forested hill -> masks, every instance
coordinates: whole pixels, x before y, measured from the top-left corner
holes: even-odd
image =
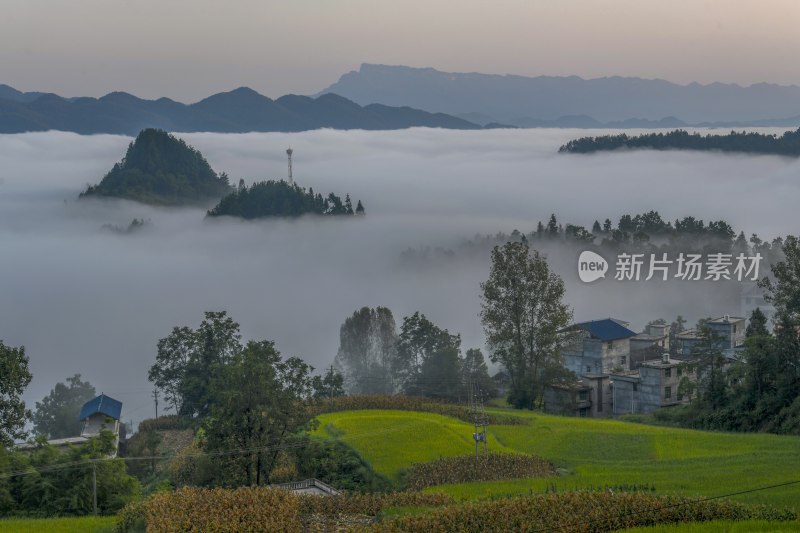
[[[800,129],[793,131],[787,131],[781,136],[742,131],[738,132],[733,131],[726,135],[702,135],[698,133],[690,133],[684,130],[677,130],[666,133],[651,133],[631,137],[626,134],[579,138],[571,141],[560,147],[559,152],[566,153],[588,153],[626,149],[683,150],[717,151],[790,156],[800,156]]]
[[[118,197],[155,205],[177,205],[209,203],[220,198],[232,190],[224,173],[217,175],[201,153],[181,140],[161,130],[147,129],[140,132],[134,141],[129,145],[125,157],[110,170],[98,185],[89,186],[80,196],[84,197],[95,196]]]
[[[66,99],[54,94],[21,93],[8,86],[0,86],[0,133],[58,130],[87,134],[105,133],[133,135],[144,128],[158,128],[174,132],[193,132],[202,131],[226,133],[259,132],[294,132],[323,128],[346,129],[389,130],[413,127],[430,127],[454,129],[481,129],[480,125],[446,114],[423,111],[406,107],[393,107],[373,103],[362,106],[335,94],[328,94],[315,98],[296,95],[287,95],[274,100],[245,87],[228,92],[216,94],[198,102],[188,105],[165,98],[145,100],[124,92],[114,92],[100,98],[79,97]]]
[[[327,215],[365,215],[365,208],[359,199],[354,209],[349,194],[343,200],[332,192],[326,198],[310,189],[308,191],[294,183],[288,183],[282,180],[278,181],[271,180],[255,183],[248,188],[241,181],[238,189],[223,198],[218,205],[208,212],[208,217],[229,216],[247,219],[253,219],[271,217],[294,217],[306,214]]]

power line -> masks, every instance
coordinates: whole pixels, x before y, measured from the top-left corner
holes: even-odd
[[[104,462],[119,460],[125,461],[160,460],[165,460],[177,457],[184,457],[189,458],[207,456],[216,457],[272,451],[278,451],[299,448],[305,446],[304,441],[292,444],[282,444],[259,447],[241,448],[231,448],[211,451],[182,454],[175,453],[149,456],[121,457],[110,457],[81,460],[44,467],[33,467],[22,470],[0,474],[0,479],[9,478],[37,473],[43,473],[77,467]],[[405,428],[424,424],[424,422],[415,422],[378,430],[373,430],[343,435],[342,437],[353,438],[391,432]],[[331,439],[337,440],[341,437],[334,436]]]

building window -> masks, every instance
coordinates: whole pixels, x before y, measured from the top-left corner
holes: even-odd
[[[581,408],[579,411],[579,416],[582,417],[586,417],[588,412],[588,409],[586,408]]]
[[[677,394],[677,399],[678,401],[682,401],[683,399],[683,394],[679,392]]]
[[[612,349],[613,347],[613,341],[608,341],[607,343],[607,347],[608,349]]]
[[[664,390],[664,396],[665,400],[667,400],[671,399],[671,386],[666,386]]]
[[[581,401],[585,401],[587,400],[588,392],[584,390],[580,390],[582,391],[579,391],[579,400]]]
[[[669,378],[670,376],[671,378],[671,368],[666,368],[664,372],[665,377]]]
[[[676,369],[677,373],[677,375],[679,378],[682,374],[682,369],[681,367],[677,367]]]
[[[638,390],[638,385],[637,383],[633,383],[632,386],[632,390],[635,392],[639,391]]]
[[[586,372],[591,372],[591,367],[592,366],[588,365],[586,367]]]
[[[620,365],[625,366],[627,362],[627,360],[626,356],[621,356],[620,359]]]

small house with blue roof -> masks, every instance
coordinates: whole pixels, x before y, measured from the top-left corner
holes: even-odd
[[[577,375],[608,373],[612,371],[630,371],[631,338],[635,337],[637,333],[629,329],[629,324],[621,320],[609,318],[576,323],[561,331],[565,333],[572,333],[574,336],[564,354],[565,366]]]
[[[101,394],[83,405],[79,417],[84,424],[81,437],[87,438],[97,436],[103,430],[111,431],[115,436],[115,442],[118,448],[120,435],[122,403],[104,394]]]
[[[125,426],[120,422],[122,407],[122,403],[104,394],[101,394],[83,405],[80,411],[79,420],[83,422],[83,428],[81,434],[77,436],[48,440],[48,444],[52,445],[62,450],[72,446],[85,444],[92,437],[97,437],[103,429],[112,432],[115,438],[115,450],[110,456],[115,457],[119,450],[120,439],[125,439]],[[38,445],[32,441],[18,445],[17,449],[29,451],[35,449]]]

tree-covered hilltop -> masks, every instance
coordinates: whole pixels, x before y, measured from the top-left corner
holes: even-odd
[[[125,157],[110,170],[98,185],[90,186],[79,196],[83,197],[94,196],[118,197],[155,205],[172,205],[201,204],[220,198],[231,191],[226,173],[217,175],[200,152],[167,132],[156,129],[144,129],[128,147]]]
[[[560,147],[559,152],[566,153],[589,153],[622,149],[693,150],[733,152],[793,156],[800,156],[800,128],[795,131],[788,131],[781,135],[731,131],[728,135],[702,135],[698,133],[690,133],[684,130],[677,130],[666,133],[652,133],[632,137],[626,134],[579,138],[571,141]]]
[[[329,215],[364,215],[365,211],[361,201],[357,201],[357,207],[353,207],[350,197],[346,195],[344,203],[340,197],[332,193],[325,197],[318,193],[314,193],[313,188],[307,191],[296,184],[290,184],[283,180],[270,180],[255,183],[248,188],[241,180],[238,189],[226,196],[207,214],[211,217],[222,216],[232,216],[248,219],[271,217],[292,217],[306,214]]]

